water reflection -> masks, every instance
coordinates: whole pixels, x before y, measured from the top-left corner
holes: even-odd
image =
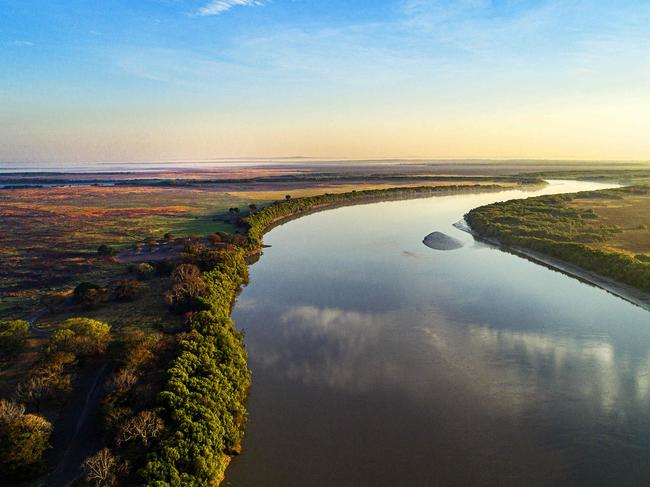
[[[233,463],[227,481],[233,486],[558,485],[641,485],[650,481],[650,314],[602,291],[509,254],[479,244],[451,226],[469,207],[522,195],[519,191],[502,193],[448,197],[346,208],[311,216],[274,230],[267,239],[273,246],[253,268],[251,284],[239,300],[233,317],[246,332],[254,383],[250,401],[250,423],[243,456]],[[421,238],[435,229],[448,232],[470,244],[452,253],[434,253],[421,246]],[[565,183],[543,191],[591,189],[590,183]]]

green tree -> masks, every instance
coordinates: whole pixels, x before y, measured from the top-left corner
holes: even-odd
[[[132,279],[122,279],[111,284],[111,290],[113,298],[119,301],[132,301],[138,297],[144,286],[142,282]]]
[[[75,287],[73,295],[75,302],[90,308],[95,307],[105,299],[106,293],[103,287],[95,283],[83,282]]]
[[[50,338],[50,348],[55,351],[64,351],[82,355],[90,355],[103,353],[106,349],[110,336],[111,326],[100,321],[87,318],[73,318],[65,321],[60,329],[53,333]]]
[[[43,454],[48,447],[52,428],[51,424],[44,418],[38,415],[30,414],[25,414],[25,406],[2,399],[0,403],[0,465],[5,472],[12,473],[20,471],[34,474],[42,461]]]
[[[105,244],[103,244],[98,247],[97,251],[99,255],[106,256],[112,256],[116,254],[117,254],[117,250],[114,248]]]
[[[29,323],[22,320],[16,320],[12,321],[0,321],[0,350],[5,354],[15,354],[23,348],[26,340],[29,335]]]

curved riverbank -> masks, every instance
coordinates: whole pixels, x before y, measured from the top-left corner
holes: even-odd
[[[650,300],[650,255],[643,254],[647,249],[647,240],[650,236],[646,226],[650,223],[647,212],[650,207],[650,188],[643,186],[629,186],[622,188],[613,188],[597,191],[586,191],[498,202],[472,209],[464,216],[465,220],[476,236],[496,242],[500,246],[512,249],[530,258],[581,278],[645,308]]]
[[[503,251],[522,257],[553,270],[557,271],[604,290],[614,295],[646,310],[650,311],[650,294],[610,278],[603,276],[570,263],[523,247],[507,245],[494,238],[486,237],[473,230],[469,224],[463,220],[461,224],[454,225],[459,229],[471,234],[476,240],[493,246]]]
[[[283,224],[299,218],[327,210],[351,206],[381,202],[400,201],[424,198],[441,195],[486,192],[495,192],[516,189],[531,189],[546,185],[546,182],[524,180],[515,188],[498,184],[482,185],[427,186],[409,187],[400,187],[385,189],[356,191],[345,193],[327,194],[311,197],[306,197],[277,202],[266,207],[256,213],[244,218],[244,222],[248,225],[247,233],[250,243],[250,251],[254,253],[262,251],[262,236],[274,228]]]

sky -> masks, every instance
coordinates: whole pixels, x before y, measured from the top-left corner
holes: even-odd
[[[0,0],[0,162],[190,160],[236,157],[402,158],[531,158],[622,160],[650,160],[650,1],[568,0],[104,0]]]

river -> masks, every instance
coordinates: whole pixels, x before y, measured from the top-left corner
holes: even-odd
[[[289,222],[266,235],[265,243],[272,245],[251,269],[251,282],[238,299],[233,315],[238,327],[245,331],[253,379],[249,403],[249,421],[243,454],[231,464],[225,484],[236,487],[453,486],[650,485],[650,313],[596,287],[479,242],[452,226],[471,208],[502,200],[545,194],[606,188],[602,183],[555,181],[542,190],[455,195],[339,208]],[[428,249],[421,239],[436,230],[462,240],[464,248],[447,252]]]

